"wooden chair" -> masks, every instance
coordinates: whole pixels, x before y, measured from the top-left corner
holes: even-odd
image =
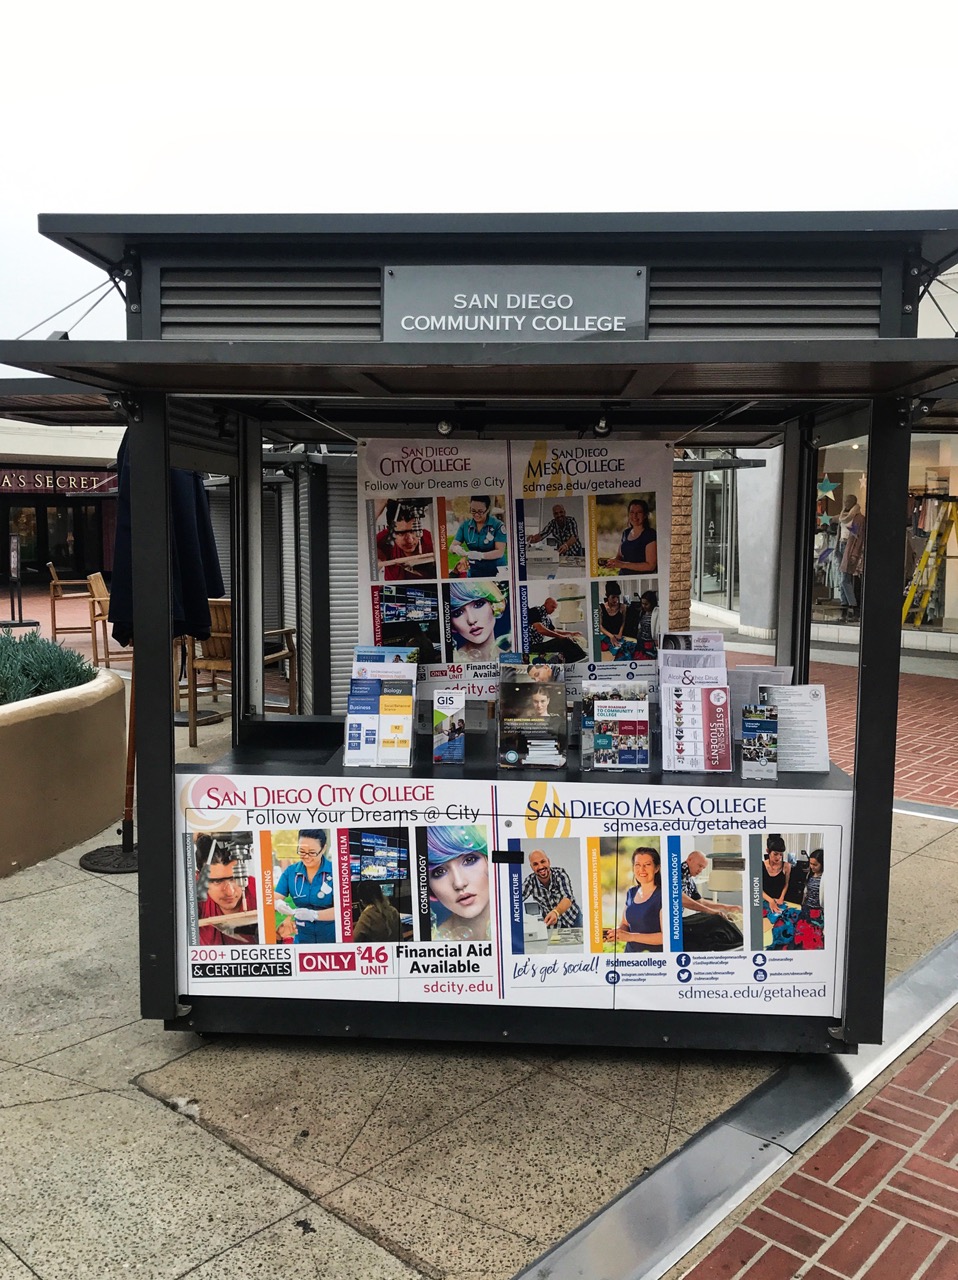
[[[48,562],[47,567],[50,577],[49,591],[50,597],[51,625],[52,639],[56,641],[58,634],[85,633],[89,628],[89,622],[79,626],[67,626],[57,625],[57,601],[74,597],[85,598],[89,596],[89,585],[87,579],[65,579],[60,577],[53,562]]]
[[[187,669],[187,694],[189,746],[197,746],[197,699],[208,694],[214,702],[218,700],[221,680],[231,684],[232,670],[232,632],[231,599],[210,599],[211,633],[207,640],[186,639]],[[297,714],[297,661],[294,626],[264,631],[264,666],[269,667],[288,662],[288,706],[270,709]],[[209,675],[209,683],[201,687],[197,678],[201,672]]]
[[[93,666],[99,666],[99,652],[97,634],[97,627],[102,628],[104,666],[110,668],[110,657],[132,659],[132,647],[110,650],[107,627],[109,618],[110,594],[101,572],[89,574],[86,580],[89,588],[89,627],[92,639],[93,657]]]

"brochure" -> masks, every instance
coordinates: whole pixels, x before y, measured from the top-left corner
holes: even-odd
[[[568,718],[563,666],[521,661],[525,655],[510,654],[504,656],[500,669],[500,696],[498,704],[498,741],[500,765],[507,768],[529,765],[541,768],[559,768],[565,766],[568,740]]]
[[[344,765],[348,767],[375,767],[378,763],[379,725],[381,689],[381,681],[376,679],[355,679],[351,680],[348,698],[344,740]]]
[[[824,685],[773,686],[761,685],[759,691],[759,702],[764,705],[776,705],[778,710],[778,767],[783,772],[813,772],[828,773],[830,768],[825,690]]]
[[[728,687],[706,687],[695,685],[662,687],[662,704],[663,771],[731,772],[733,767]]]
[[[724,652],[724,634],[720,631],[690,631],[681,632],[667,632],[661,637],[660,650],[703,651]]]
[[[418,667],[414,660],[407,662],[394,657],[386,664],[379,662],[369,662],[354,660],[351,677],[361,679],[381,679],[390,678],[410,680],[416,683],[418,672]]]
[[[649,683],[644,673],[650,666],[654,675],[654,664],[633,662],[612,662],[590,665],[582,681],[580,726],[581,730],[580,753],[581,767],[587,770],[593,767],[594,704],[596,699],[626,701],[630,703],[645,703],[645,712],[635,711],[638,717],[648,722],[648,706],[650,695]]]
[[[374,663],[414,663],[418,662],[418,649],[411,646],[372,646],[356,645],[354,649],[354,662],[363,664]]]
[[[433,763],[462,763],[465,758],[466,728],[465,717],[465,693],[460,690],[434,690],[432,698]]]
[[[664,691],[669,686],[707,686],[712,687],[727,686],[728,682],[724,653],[706,651],[698,652],[676,652],[659,650],[659,681]]]
[[[378,766],[408,767],[411,763],[413,736],[414,679],[382,679],[379,706],[379,741]]]
[[[649,725],[647,700],[618,700],[601,697],[594,700],[593,769],[626,769],[647,770],[649,766]]]
[[[741,740],[743,708],[747,705],[755,706],[759,701],[759,685],[790,685],[793,677],[793,666],[758,666],[742,665],[728,668],[728,681],[730,691],[732,724],[736,741]]]
[[[777,778],[778,744],[778,710],[773,704],[759,705],[744,705],[742,712],[742,779],[773,780]]]

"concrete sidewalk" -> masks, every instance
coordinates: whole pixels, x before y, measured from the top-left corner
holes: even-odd
[[[784,1059],[773,1055],[533,1049],[506,1053],[464,1046],[223,1038],[205,1041],[142,1021],[138,1016],[135,876],[92,876],[76,866],[84,849],[116,841],[112,829],[96,839],[0,882],[6,1032],[0,1054],[0,1277],[229,1277],[251,1275],[357,1280],[407,1276],[494,1280],[511,1276],[772,1074]],[[958,915],[958,823],[898,814],[895,829],[889,973],[899,972],[949,933]]]

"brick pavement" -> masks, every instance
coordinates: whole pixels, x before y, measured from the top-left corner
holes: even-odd
[[[725,1221],[672,1275],[687,1280],[887,1280],[958,1280],[958,1021],[953,1010],[822,1131],[817,1141],[797,1155],[731,1219]]]
[[[895,784],[895,796],[899,799],[939,806],[958,807],[958,670],[958,660],[955,665],[956,678],[907,674],[900,675]],[[810,682],[825,685],[828,710],[829,743],[831,759],[849,774],[853,774],[855,733],[857,710],[858,667],[813,661],[810,666]],[[765,665],[771,663],[771,656],[733,652],[728,654],[729,665]]]

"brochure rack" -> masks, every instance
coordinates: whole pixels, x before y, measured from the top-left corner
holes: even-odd
[[[776,661],[808,679],[817,449],[842,438],[844,412],[869,406],[870,503],[875,511],[905,510],[910,429],[919,399],[958,378],[954,342],[917,340],[911,320],[925,258],[942,264],[958,253],[958,215],[586,216],[405,218],[43,218],[42,231],[95,261],[119,264],[130,285],[127,342],[0,343],[0,361],[107,390],[130,424],[135,600],[141,986],[143,1015],[193,1030],[739,1048],[839,1052],[881,1039],[894,751],[890,722],[897,696],[903,543],[898,521],[867,522],[855,774],[868,785],[858,790],[841,771],[745,784],[737,774],[663,778],[654,759],[648,775],[580,773],[572,754],[565,769],[516,777],[470,746],[465,764],[433,768],[427,739],[409,770],[341,770],[341,716],[269,717],[263,697],[263,439],[308,450],[361,436],[440,446],[454,434],[526,442],[565,434],[570,441],[672,442],[679,467],[686,448],[783,447]],[[338,951],[383,969],[384,986],[360,989],[335,975],[320,989],[325,960],[257,986],[259,975],[228,972],[210,994],[191,988],[193,967],[207,964],[185,937],[190,905],[179,815],[203,794],[255,837],[308,808],[341,816],[309,823],[339,832],[338,869],[353,865],[348,832],[356,826],[405,828],[409,840],[389,845],[391,857],[429,874],[432,830],[438,821],[485,824],[495,920],[488,948],[474,959],[430,952],[432,964],[478,963],[472,997],[442,979],[424,996],[420,955],[364,959],[343,934]],[[830,982],[776,983],[773,942],[747,892],[743,914],[754,934],[737,985],[741,992],[791,988],[787,1001],[741,996],[760,1011],[740,1012],[704,995],[686,1001],[675,973],[692,968],[691,993],[718,989],[678,950],[676,876],[665,879],[663,958],[671,983],[669,998],[653,995],[656,953],[633,952],[618,966],[602,947],[619,925],[618,880],[610,926],[600,892],[578,884],[585,907],[581,951],[542,967],[510,906],[529,872],[529,841],[581,839],[585,874],[600,876],[610,839],[628,852],[651,831],[664,854],[677,821],[714,822],[736,812],[742,854],[755,868],[765,833],[781,829],[827,835],[836,860]],[[208,770],[173,769],[168,478],[170,465],[229,476],[233,498],[233,752]],[[317,632],[329,606],[328,537],[319,483],[302,515],[313,550],[309,580],[300,584],[301,637]],[[503,314],[480,302],[475,331],[453,327],[441,293],[453,273],[463,297],[512,296],[528,327],[503,331]],[[779,299],[757,324],[781,337],[736,337],[727,320],[750,288]],[[270,289],[280,310],[297,300],[283,292],[292,283],[309,315],[298,338],[285,336],[256,290]],[[874,296],[874,316],[850,337],[823,337],[857,288],[862,311]],[[589,994],[569,1000],[550,984],[557,971]],[[535,283],[551,271],[555,280],[548,307]],[[290,964],[318,953],[290,946]],[[787,290],[805,287],[799,306]],[[763,820],[744,803],[765,805]]]

